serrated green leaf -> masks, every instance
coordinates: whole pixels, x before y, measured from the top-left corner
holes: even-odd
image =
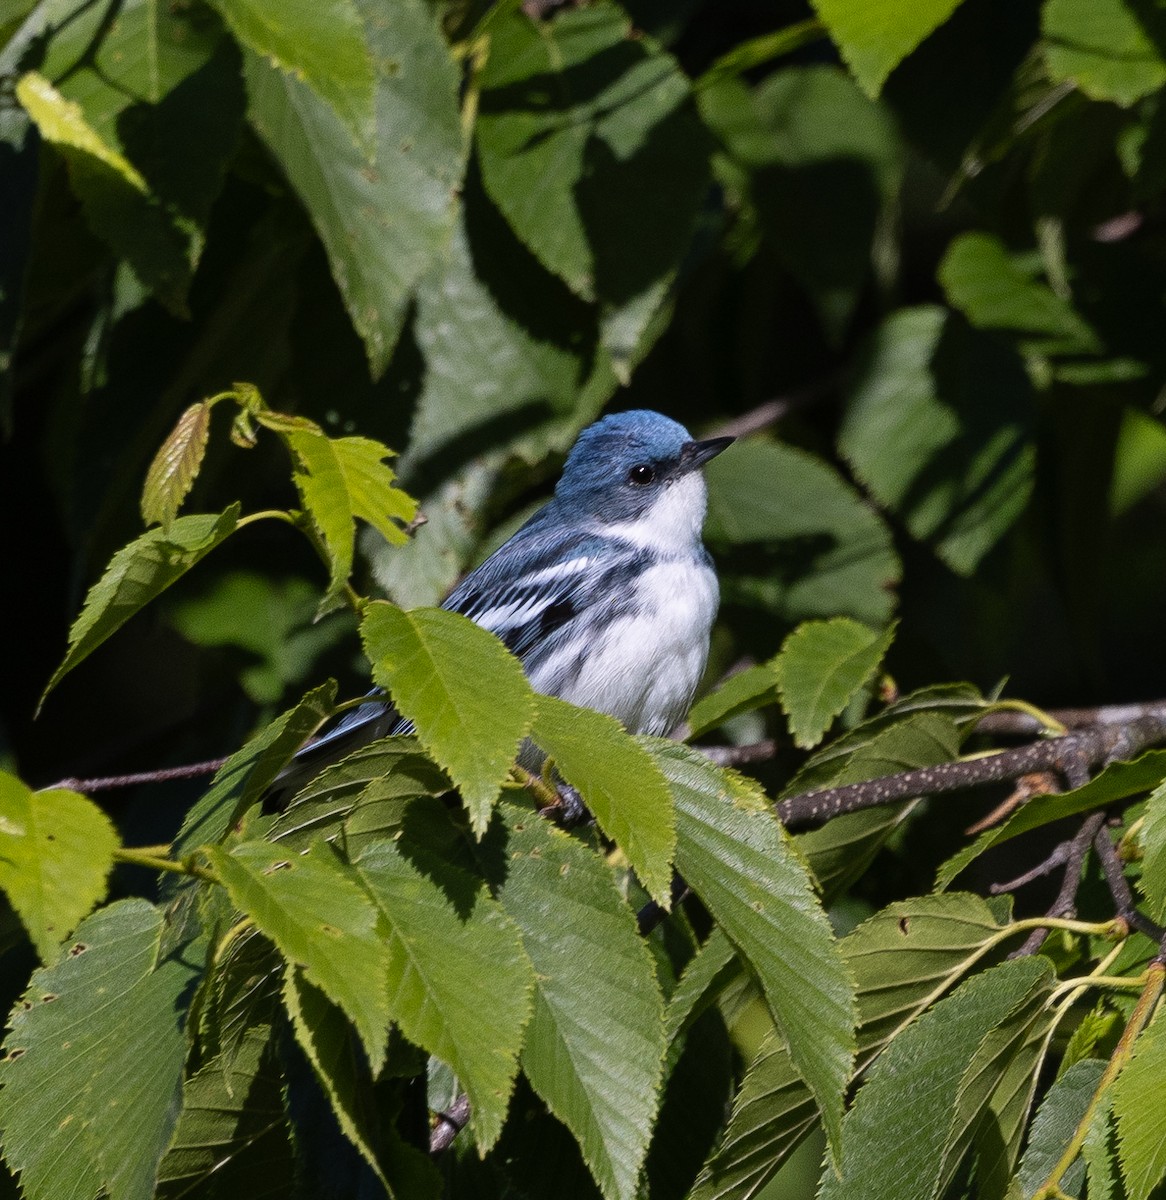
[[[205,1183],[213,1176],[218,1195],[244,1195],[260,1200],[286,1195],[293,1185],[294,1168],[281,1089],[282,1081],[270,1054],[271,1028],[249,1028],[228,1068],[214,1059],[192,1076],[184,1085],[181,1115],[158,1174],[160,1200],[177,1200],[191,1189]]]
[[[296,854],[266,842],[248,840],[228,850],[208,846],[206,854],[237,908],[252,919],[256,927],[274,942],[286,959],[302,968],[307,981],[318,988],[352,1020],[375,1071],[384,1060],[390,1012],[385,982],[389,958],[376,908],[364,891],[356,874],[327,844],[318,843],[305,853]]]
[[[871,0],[857,5],[844,0],[813,0],[813,6],[838,46],[843,58],[866,93],[872,97],[877,96],[891,71],[936,29],[948,19],[959,5],[960,0],[914,0],[909,5],[893,0]]]
[[[764,663],[750,667],[731,676],[716,690],[700,699],[691,709],[688,719],[692,736],[696,737],[720,725],[732,717],[777,702],[777,677],[772,663]]]
[[[1166,779],[1166,750],[1147,752],[1134,761],[1112,763],[1085,785],[1067,792],[1036,797],[1026,803],[1001,825],[986,831],[973,842],[941,865],[936,878],[936,889],[943,889],[975,859],[989,849],[1020,834],[1066,817],[1103,807],[1113,802],[1158,786]]]
[[[1095,1052],[1100,1044],[1114,1029],[1118,1020],[1118,1012],[1110,1006],[1106,1000],[1102,999],[1097,1002],[1094,1008],[1084,1015],[1070,1037],[1063,1054],[1057,1073],[1062,1074],[1077,1062],[1096,1056]]]
[[[1019,355],[1000,340],[964,325],[941,307],[923,306],[894,312],[872,335],[855,375],[839,437],[839,448],[877,501],[902,517],[914,538],[930,546],[958,574],[968,576],[1023,511],[1032,488],[1035,453],[1031,433],[1034,417],[1032,388]]]
[[[665,1024],[666,1040],[670,1046],[701,1014],[715,1000],[716,996],[742,969],[735,948],[721,928],[715,925],[708,937],[688,962],[668,1001]]]
[[[1063,297],[1021,270],[999,239],[980,231],[960,235],[951,242],[936,274],[951,305],[963,312],[971,324],[981,329],[1000,329],[1030,336],[1024,345],[1045,353],[1097,353],[1103,348],[1095,332]]]
[[[1146,1200],[1166,1174],[1166,1112],[1161,1103],[1161,1089],[1166,1067],[1166,1020],[1160,1008],[1155,1018],[1136,1040],[1131,1057],[1112,1087],[1113,1112],[1117,1129],[1122,1173],[1129,1200]]]
[[[33,792],[15,777],[0,770],[0,886],[21,919],[41,959],[46,962],[54,956],[55,948],[105,894],[107,879],[120,838],[107,816],[83,795],[62,788]]]
[[[793,1061],[815,1095],[834,1151],[838,1153],[843,1094],[853,1066],[856,1015],[853,983],[814,891],[807,869],[756,785],[731,771],[720,770],[692,749],[658,739],[644,739],[670,783],[677,806],[677,868],[738,948],[760,982],[775,1020],[790,1044]]]
[[[1135,6],[1123,0],[1048,0],[1042,7],[1042,27],[1045,60],[1051,79],[1072,81],[1084,94],[1096,100],[1111,101],[1128,106],[1166,84],[1166,58],[1162,50],[1166,24],[1161,11],[1151,6]]]
[[[530,737],[554,762],[557,770],[580,793],[603,832],[621,847],[649,895],[667,906],[670,891],[672,861],[676,851],[676,819],[670,786],[650,754],[625,733],[617,721],[609,716],[547,696],[540,696]]]
[[[358,141],[367,137],[373,117],[374,81],[373,63],[361,16],[353,0],[212,0],[240,43],[298,81],[303,81],[334,110]]]
[[[111,1200],[153,1200],[156,1173],[176,1122],[186,1044],[182,1028],[191,985],[201,965],[184,953],[156,962],[163,915],[145,900],[131,899],[110,904],[80,924],[72,946],[52,966],[35,971],[23,999],[14,1007],[0,1065],[0,1130],[9,1167],[20,1172],[22,1191],[27,1200],[89,1200],[104,1188]]]
[[[1109,1098],[1103,1098],[1095,1112],[1082,1144],[1082,1156],[1086,1163],[1087,1183],[1087,1194],[1090,1200],[1125,1200],[1126,1193],[1121,1178],[1116,1134],[1112,1113],[1112,1105]]]
[[[366,1062],[362,1061],[352,1027],[340,1009],[329,1001],[324,992],[309,983],[300,969],[289,963],[285,976],[283,999],[297,1041],[310,1063],[327,1097],[341,1130],[375,1174],[389,1196],[394,1195],[382,1171],[378,1115],[371,1097],[372,1078]]]
[[[390,693],[402,715],[415,725],[420,742],[446,771],[463,796],[475,833],[483,833],[521,743],[529,731],[535,711],[535,699],[518,660],[509,655],[496,637],[461,616],[438,609],[421,609],[405,612],[383,602],[368,604],[361,626],[361,636],[376,682]]]
[[[355,867],[380,911],[387,935],[389,1008],[392,1018],[410,1040],[452,1067],[471,1102],[471,1126],[482,1153],[495,1143],[500,1133],[516,1075],[523,1030],[530,1015],[531,966],[514,923],[483,888],[476,888],[468,905],[460,912],[439,885],[413,865],[391,841],[368,846]]]
[[[220,514],[199,514],[177,518],[167,530],[151,529],[114,555],[100,580],[89,589],[81,612],[70,628],[68,651],[45,688],[45,696],[66,675],[140,609],[171,585],[232,533],[237,526],[240,506],[236,503]]]
[[[374,376],[383,373],[405,322],[406,310],[415,284],[445,254],[457,214],[457,189],[463,175],[465,150],[458,103],[460,72],[441,33],[436,12],[423,0],[397,0],[390,21],[375,0],[357,0],[371,51],[375,78],[375,132],[368,152],[355,143],[349,129],[332,108],[306,84],[248,54],[245,67],[252,122],[281,165],[318,231],[351,321],[361,337]]]
[[[834,720],[875,673],[894,637],[894,627],[878,633],[848,618],[839,617],[829,621],[805,622],[787,637],[774,664],[783,709],[789,718],[791,731],[796,745],[809,750],[820,741]]]
[[[296,752],[330,716],[335,702],[336,684],[330,680],[303,697],[298,704],[265,727],[226,761],[216,774],[209,789],[188,811],[175,843],[174,852],[180,858],[200,846],[221,841],[246,809],[258,801]]]
[[[1034,989],[1046,986],[1052,974],[1048,962],[1037,957],[1005,963],[973,978],[902,1032],[875,1065],[844,1121],[840,1173],[825,1171],[820,1194],[823,1200],[862,1196],[866,1200],[932,1200],[943,1174],[946,1159],[958,1137],[957,1099],[969,1065],[969,1047],[976,1047],[1026,1001]]]
[[[186,409],[157,453],[147,472],[141,499],[141,514],[146,525],[159,524],[169,526],[193,484],[202,463],[209,435],[210,405],[200,401]]]
[[[1157,786],[1148,798],[1143,816],[1141,839],[1143,857],[1139,888],[1146,899],[1153,919],[1161,921],[1166,914],[1166,782]]]
[[[1032,1197],[1044,1184],[1061,1157],[1082,1120],[1094,1096],[1106,1066],[1105,1062],[1095,1059],[1087,1059],[1077,1063],[1058,1078],[1041,1103],[1033,1122],[1018,1174],[1019,1183],[1026,1199]],[[1077,1194],[1084,1179],[1084,1163],[1079,1161],[1060,1179],[1060,1187],[1069,1195]]]
[[[492,841],[504,831],[493,830],[483,849],[497,853],[506,863],[498,899],[521,930],[522,942],[534,968],[535,1002],[521,1061],[525,1075],[551,1112],[570,1129],[598,1186],[607,1200],[632,1200],[657,1113],[665,1047],[662,1004],[649,951],[637,932],[633,915],[617,890],[611,871],[592,851],[527,810],[504,803],[501,810],[505,825],[504,847]]]
[[[560,11],[550,22],[537,22],[515,9],[492,22],[489,55],[482,73],[476,140],[484,185],[518,237],[549,270],[560,276],[577,295],[622,306],[640,297],[675,268],[690,238],[707,181],[709,137],[691,109],[689,82],[674,60],[646,38],[632,36],[628,16],[613,4],[600,2],[581,10]]]

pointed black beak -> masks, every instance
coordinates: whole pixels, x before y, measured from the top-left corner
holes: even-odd
[[[735,441],[735,437],[719,437],[700,441],[689,441],[681,448],[680,463],[683,471],[696,470],[726,449]]]

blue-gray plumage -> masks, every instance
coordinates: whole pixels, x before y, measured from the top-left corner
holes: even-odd
[[[640,410],[610,415],[583,430],[570,453],[552,500],[446,597],[443,608],[462,613],[496,634],[521,661],[534,689],[614,716],[631,732],[666,734],[685,714],[704,669],[720,592],[712,562],[701,540],[707,493],[700,467],[731,444],[732,437],[694,441],[682,425],[656,412]],[[359,708],[307,751],[313,758],[324,745],[335,751],[400,729],[401,721],[386,702],[371,702]]]

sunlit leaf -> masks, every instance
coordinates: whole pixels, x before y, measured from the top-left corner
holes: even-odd
[[[1162,1080],[1166,1071],[1166,1022],[1160,1010],[1156,1018],[1135,1042],[1132,1056],[1113,1086],[1113,1110],[1116,1121],[1123,1178],[1130,1200],[1145,1200],[1166,1175],[1166,1112],[1160,1102]]]
[[[148,470],[141,498],[141,513],[146,524],[169,526],[193,484],[202,463],[209,434],[210,406],[205,402],[199,402],[186,409],[180,417],[174,429],[160,448]]]

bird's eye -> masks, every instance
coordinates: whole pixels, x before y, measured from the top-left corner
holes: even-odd
[[[644,464],[638,464],[630,469],[628,476],[629,481],[634,484],[641,485],[646,485],[653,482],[656,476],[656,472],[650,465]]]

